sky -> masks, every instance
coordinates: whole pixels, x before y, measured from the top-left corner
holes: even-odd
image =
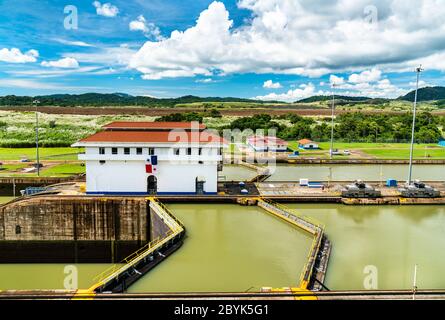
[[[185,95],[252,98],[266,100],[295,101],[315,95],[341,94],[345,95],[394,98],[415,89],[415,68],[421,64],[425,70],[421,75],[420,87],[444,85],[445,57],[445,2],[441,0],[224,0],[217,1],[199,0],[114,0],[108,1],[0,0],[0,95],[38,95],[62,93],[76,94],[89,92],[112,93],[116,92],[164,98]]]

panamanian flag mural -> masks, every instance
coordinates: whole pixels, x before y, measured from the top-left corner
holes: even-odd
[[[146,173],[152,174],[156,174],[157,172],[157,165],[158,163],[157,156],[153,155],[146,159],[145,165]]]

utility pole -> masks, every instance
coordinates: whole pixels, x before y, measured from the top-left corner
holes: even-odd
[[[332,83],[333,92],[332,99],[332,104],[331,123],[331,134],[330,153],[330,159],[334,158],[333,157],[333,148],[334,130],[334,124],[335,106],[335,88],[336,84],[334,83]]]
[[[37,169],[37,176],[40,176],[40,168],[39,149],[39,131],[38,112],[38,104],[41,102],[38,100],[33,100],[33,104],[35,105],[35,112],[36,130],[35,128],[36,134],[36,151]]]
[[[416,70],[417,76],[416,83],[415,98],[414,96],[413,113],[412,132],[410,150],[409,169],[408,182],[407,180],[408,185],[412,185],[412,170],[413,158],[414,138],[415,134],[416,114],[417,102],[418,90],[419,84],[420,74],[423,70],[421,64]]]
[[[413,300],[415,300],[415,296],[417,289],[417,264],[415,264],[414,272],[413,287]]]

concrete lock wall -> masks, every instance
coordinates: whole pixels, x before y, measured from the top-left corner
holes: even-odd
[[[151,213],[146,200],[142,198],[132,199],[91,197],[87,198],[69,197],[34,197],[15,202],[0,208],[0,263],[17,263],[32,262],[39,263],[112,262],[118,262],[141,247],[152,239],[164,235],[168,229],[158,217]]]

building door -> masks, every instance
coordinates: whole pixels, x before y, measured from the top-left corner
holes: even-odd
[[[147,179],[147,193],[150,194],[156,194],[157,192],[157,178],[153,175],[149,175]]]
[[[196,194],[200,195],[204,194],[204,187],[205,181],[201,180],[203,179],[196,178]]]

